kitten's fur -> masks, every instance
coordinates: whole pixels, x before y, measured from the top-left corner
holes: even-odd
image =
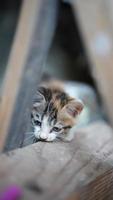
[[[34,134],[37,139],[47,141],[53,141],[58,138],[66,140],[71,140],[73,135],[73,129],[72,129],[76,124],[76,120],[78,115],[80,114],[84,107],[82,102],[76,99],[70,97],[62,88],[60,82],[58,82],[54,84],[54,82],[49,82],[51,83],[46,83],[42,86],[39,87],[36,95],[35,96],[32,110],[31,115],[32,122],[34,130]]]

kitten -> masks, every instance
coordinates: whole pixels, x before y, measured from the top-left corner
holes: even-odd
[[[81,112],[82,111],[84,106],[82,102],[69,96],[63,89],[61,86],[60,82],[56,82],[54,85],[54,82],[49,82],[51,83],[46,83],[39,87],[35,96],[31,113],[31,118],[33,126],[34,131],[33,132],[37,140],[49,141],[53,141],[58,138],[61,139],[70,141],[73,137],[74,132],[73,131],[73,127],[76,125],[77,117]]]

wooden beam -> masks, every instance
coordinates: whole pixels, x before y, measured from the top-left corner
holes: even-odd
[[[98,87],[99,91],[102,95],[102,100],[104,104],[106,110],[112,126],[113,126],[113,114],[112,110],[113,98],[113,94],[112,90],[113,84],[113,35],[113,1],[109,0],[108,1],[98,0],[92,1],[94,0],[75,0],[77,1],[72,1],[71,0],[74,13],[77,18],[78,22],[78,25],[80,29],[82,38],[85,46],[87,55],[91,65],[91,70]]]
[[[52,36],[54,31],[56,14],[56,9],[57,1],[52,2],[51,0],[38,0],[40,1],[35,0],[31,1],[32,0],[24,0],[23,3],[17,30],[8,64],[6,76],[4,82],[2,93],[2,99],[0,105],[0,149],[3,148],[6,136],[8,136],[7,143],[4,149],[8,149],[15,148],[21,146],[22,140],[26,131],[29,126],[29,111],[31,107],[33,96],[36,91],[38,82],[40,81],[42,71],[45,61],[48,49],[50,45]]]
[[[9,185],[18,185],[23,188],[24,194],[24,199],[30,200],[33,199],[46,200],[55,199],[53,200],[67,199],[70,195],[70,194],[75,192],[82,186],[87,184],[93,180],[98,176],[113,166],[113,132],[111,128],[106,124],[102,122],[98,122],[100,123],[95,123],[85,128],[79,130],[79,132],[76,132],[75,138],[70,143],[58,142],[51,143],[43,142],[39,142],[21,149],[16,150],[8,152],[0,155],[0,189]]]
[[[7,135],[8,130],[12,114],[14,107],[16,96],[18,92],[21,79],[26,59],[30,43],[31,36],[34,24],[35,16],[36,18],[37,7],[39,10],[40,1],[34,0],[32,2],[29,0],[24,0],[23,3],[21,12],[18,26],[14,40],[14,41],[13,45],[8,64],[7,69],[7,70],[2,90],[0,106],[0,149],[2,149],[4,144],[5,139]]]

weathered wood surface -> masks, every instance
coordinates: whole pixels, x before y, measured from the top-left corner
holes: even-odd
[[[14,183],[18,184],[22,186],[24,190],[24,198],[29,200],[34,199],[46,200],[53,199],[65,199],[69,197],[72,192],[76,191],[80,187],[87,184],[105,171],[113,166],[113,131],[109,126],[102,122],[98,122],[87,127],[83,129],[81,129],[77,132],[73,141],[69,143],[58,142],[54,143],[47,143],[39,142],[21,149],[16,150],[0,156],[0,188],[1,188],[9,183]]]
[[[71,1],[74,13],[77,18],[77,20],[81,33],[82,38],[85,46],[87,55],[91,64],[91,70],[95,80],[96,80],[97,84],[99,90],[102,95],[102,99],[109,117],[110,121],[113,127],[113,113],[111,108],[113,103],[113,94],[112,90],[113,84],[113,35],[113,1],[111,0],[104,1],[102,0],[75,0]]]
[[[48,50],[49,49],[54,31],[56,18],[57,6],[57,0],[54,1],[50,0],[24,0],[21,13],[18,27],[8,65],[5,79],[3,88],[2,97],[0,104],[0,149],[2,149],[6,137],[8,134],[8,138],[5,146],[5,150],[20,147],[23,141],[24,133],[30,129],[30,125],[29,121],[30,115],[29,111],[31,107],[33,97],[35,93],[37,88],[37,84],[39,83],[45,62]]]
[[[78,193],[73,194],[66,200],[112,200],[113,198],[113,168],[111,168],[111,169],[107,171],[101,175],[99,176],[93,181],[86,186],[79,190]]]
[[[81,190],[80,195],[80,199],[83,200],[96,200],[94,199],[101,200],[112,200],[113,198],[113,168],[110,170],[109,170],[100,176],[95,179],[97,180],[95,180],[86,187],[83,187],[85,188]]]

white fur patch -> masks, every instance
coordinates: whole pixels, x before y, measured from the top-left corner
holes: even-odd
[[[40,138],[43,139],[47,139],[50,131],[50,128],[48,122],[48,117],[45,116],[43,119],[42,126],[41,127]]]
[[[34,133],[35,137],[39,139],[43,139],[47,141],[52,141],[56,139],[56,134],[54,133],[50,133],[51,128],[48,123],[48,117],[45,116],[43,119],[41,127],[37,126],[34,127]]]
[[[40,132],[40,127],[38,126],[34,126],[34,134],[36,138],[39,138]]]

